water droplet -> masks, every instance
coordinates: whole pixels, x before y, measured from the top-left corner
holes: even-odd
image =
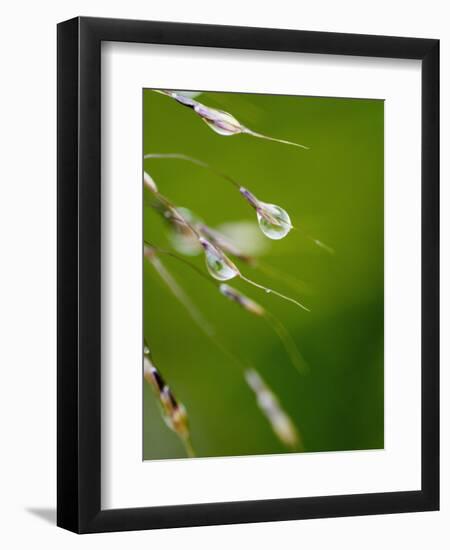
[[[195,112],[200,115],[204,122],[213,130],[220,135],[224,136],[228,136],[241,133],[244,130],[238,120],[230,114],[226,112],[210,108],[198,103],[194,108]]]
[[[284,238],[289,233],[292,228],[291,220],[287,212],[279,206],[260,202],[257,211],[258,222],[261,230],[267,237],[274,240],[278,240]]]
[[[204,238],[200,238],[200,242],[205,252],[205,260],[208,271],[212,277],[218,280],[223,281],[231,279],[239,275],[239,272],[236,266],[217,248]]]
[[[265,288],[265,292],[268,294],[272,293],[271,292],[271,289],[267,288],[266,290]]]
[[[150,351],[148,347],[146,346],[144,346],[144,354],[147,355],[151,352]]]

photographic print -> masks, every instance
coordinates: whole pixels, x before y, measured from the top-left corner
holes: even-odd
[[[58,24],[58,190],[57,525],[78,534],[428,511],[439,509],[439,40],[433,39],[185,23],[78,17]]]
[[[258,94],[144,89],[143,94],[143,460],[379,449],[384,447],[384,101],[377,99],[287,96]]]

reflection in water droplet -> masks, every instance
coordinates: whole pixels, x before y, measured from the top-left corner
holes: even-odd
[[[204,249],[206,264],[208,271],[212,277],[218,280],[223,281],[231,279],[239,275],[239,272],[236,266],[219,250],[208,241],[202,238],[199,240]]]
[[[289,233],[292,228],[291,220],[287,212],[279,206],[265,203],[260,203],[257,213],[258,222],[261,230],[269,239],[278,240],[284,238]]]

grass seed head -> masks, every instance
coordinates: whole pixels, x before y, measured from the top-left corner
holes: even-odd
[[[177,252],[189,256],[195,256],[201,253],[201,248],[196,234],[191,228],[191,226],[196,227],[201,223],[201,220],[189,209],[182,207],[177,207],[175,212],[166,209],[165,217],[169,222],[172,230],[170,236],[170,241]],[[186,220],[190,224],[186,225]]]
[[[226,284],[222,283],[219,288],[221,294],[228,298],[230,300],[236,303],[248,312],[258,316],[263,316],[265,312],[264,308],[240,292]]]
[[[151,176],[145,171],[144,172],[144,184],[147,188],[147,189],[153,193],[158,193],[158,190],[156,184]]]
[[[187,97],[181,93],[167,90],[161,91],[155,90],[174,99],[179,103],[190,108],[214,131],[218,134],[224,136],[229,136],[239,134],[246,134],[257,138],[297,147],[304,149],[310,149],[302,144],[272,137],[252,130],[240,123],[234,116],[227,112],[209,107],[195,100],[191,97]]]
[[[228,238],[219,231],[208,226],[204,224],[199,224],[197,228],[200,234],[201,234],[215,246],[228,254],[240,259],[245,262],[251,263],[252,259],[249,255],[244,253]]]
[[[145,244],[144,245],[144,256],[147,260],[151,261],[155,258],[157,254],[155,248],[152,247],[152,246]]]
[[[280,404],[278,399],[263,380],[256,370],[246,370],[245,377],[248,384],[255,394],[257,401],[259,407],[270,423],[273,430],[276,435],[284,445],[293,449],[301,447],[301,443],[300,436],[293,421],[283,409]]]
[[[183,404],[178,402],[171,390],[156,367],[153,364],[148,356],[144,354],[144,379],[152,386],[160,404],[163,418],[167,426],[173,431],[178,434],[178,436],[184,440],[188,439],[190,435],[189,431],[188,416],[185,408]]]

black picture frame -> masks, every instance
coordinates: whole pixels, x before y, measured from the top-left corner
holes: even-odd
[[[437,510],[439,506],[439,40],[240,27],[78,17],[58,25],[58,288],[58,302],[57,501],[57,525],[81,533],[270,521]],[[422,489],[415,491],[313,497],[105,510],[101,510],[101,417],[100,413],[101,377],[101,240],[100,129],[101,125],[100,54],[102,41],[145,43],[392,58],[418,59],[422,61],[422,339],[422,390],[421,463]]]

